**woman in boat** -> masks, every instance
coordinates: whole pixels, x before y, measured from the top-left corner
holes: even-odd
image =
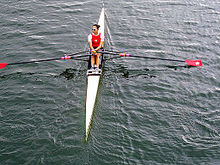
[[[100,25],[96,24],[95,23],[92,27],[92,33],[89,34],[88,39],[89,45],[91,52],[91,66],[94,70],[95,62],[96,60],[96,64],[97,68],[99,68],[100,62],[100,56],[101,54],[97,52],[103,47],[104,39],[103,35],[100,33],[99,32]]]

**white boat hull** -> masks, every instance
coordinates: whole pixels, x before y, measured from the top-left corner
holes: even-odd
[[[88,81],[87,90],[86,107],[86,140],[87,140],[89,132],[92,117],[94,108],[95,106],[96,98],[98,90],[99,83],[100,77],[100,75],[94,75],[92,76],[88,76],[88,78],[87,83]]]
[[[88,69],[87,74],[87,88],[86,105],[86,140],[87,141],[89,135],[92,119],[93,113],[95,106],[98,90],[100,78],[102,73],[102,71],[96,71]],[[104,35],[104,8],[103,8],[100,15],[98,25],[99,23],[100,27],[99,31]],[[102,63],[103,62],[101,59],[101,67],[103,66]]]

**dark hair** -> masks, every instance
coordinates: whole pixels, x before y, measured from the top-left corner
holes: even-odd
[[[96,24],[92,25],[97,27],[98,30],[100,27],[100,25]]]

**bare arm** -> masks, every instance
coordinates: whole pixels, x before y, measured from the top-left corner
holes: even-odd
[[[91,50],[94,50],[94,47],[92,46],[92,42],[89,42],[89,46]]]

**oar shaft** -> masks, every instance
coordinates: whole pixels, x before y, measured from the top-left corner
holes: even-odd
[[[88,52],[88,50],[84,51],[77,52],[66,56],[73,56],[79,54]]]
[[[203,65],[201,60],[186,60],[170,59],[164,58],[154,57],[144,56],[132,55],[124,53],[120,52],[122,53],[108,51],[104,51],[105,54],[118,55],[120,56],[113,57],[108,59],[112,59],[120,57],[133,57],[137,58],[150,59],[161,60],[165,61],[180,62],[182,63],[183,62],[187,63],[189,66],[201,66]]]
[[[32,61],[22,62],[10,63],[7,65],[15,65],[26,64],[40,62],[51,61],[56,60],[60,60],[60,58],[52,58],[50,59],[45,59]]]
[[[118,55],[122,57],[134,57],[138,58],[151,59],[162,60],[167,61],[182,62],[186,62],[184,60],[180,60],[170,59],[164,58],[154,57],[144,56],[132,55],[123,53],[119,53],[107,51],[105,51],[103,52],[107,54]]]
[[[88,54],[77,56],[75,56],[75,55],[87,52],[89,51],[81,51],[79,52],[78,52],[68,55],[63,56],[65,57],[57,58],[44,59],[40,60],[28,61],[23,62],[7,63],[0,63],[0,69],[4,68],[8,65],[14,65],[27,64],[34,63],[39,62],[37,63],[42,62],[51,61],[60,60],[64,60],[83,57],[91,56]]]
[[[161,60],[168,61],[181,62],[186,62],[184,60],[180,60],[170,59],[165,58],[151,57],[140,56],[134,55],[130,55],[130,57],[134,57],[148,59],[152,59]]]
[[[10,63],[7,65],[13,65],[26,64],[38,62],[52,61],[57,60],[64,60],[68,58],[64,58],[68,56],[69,57],[71,57],[69,59],[76,55],[83,53],[88,52],[86,49],[86,51],[82,51],[74,53],[69,55],[64,55],[66,56],[59,58],[55,58],[45,59],[32,61],[22,62]],[[82,56],[78,56],[76,57],[81,57],[86,56],[84,55]]]
[[[22,62],[10,63],[7,65],[16,65],[25,64],[36,63],[49,61],[62,60],[71,59],[85,57],[89,56],[90,55],[86,54],[78,56],[72,56],[77,54],[73,54],[71,55],[66,56],[59,58],[54,58],[46,59],[38,60],[30,61]]]

